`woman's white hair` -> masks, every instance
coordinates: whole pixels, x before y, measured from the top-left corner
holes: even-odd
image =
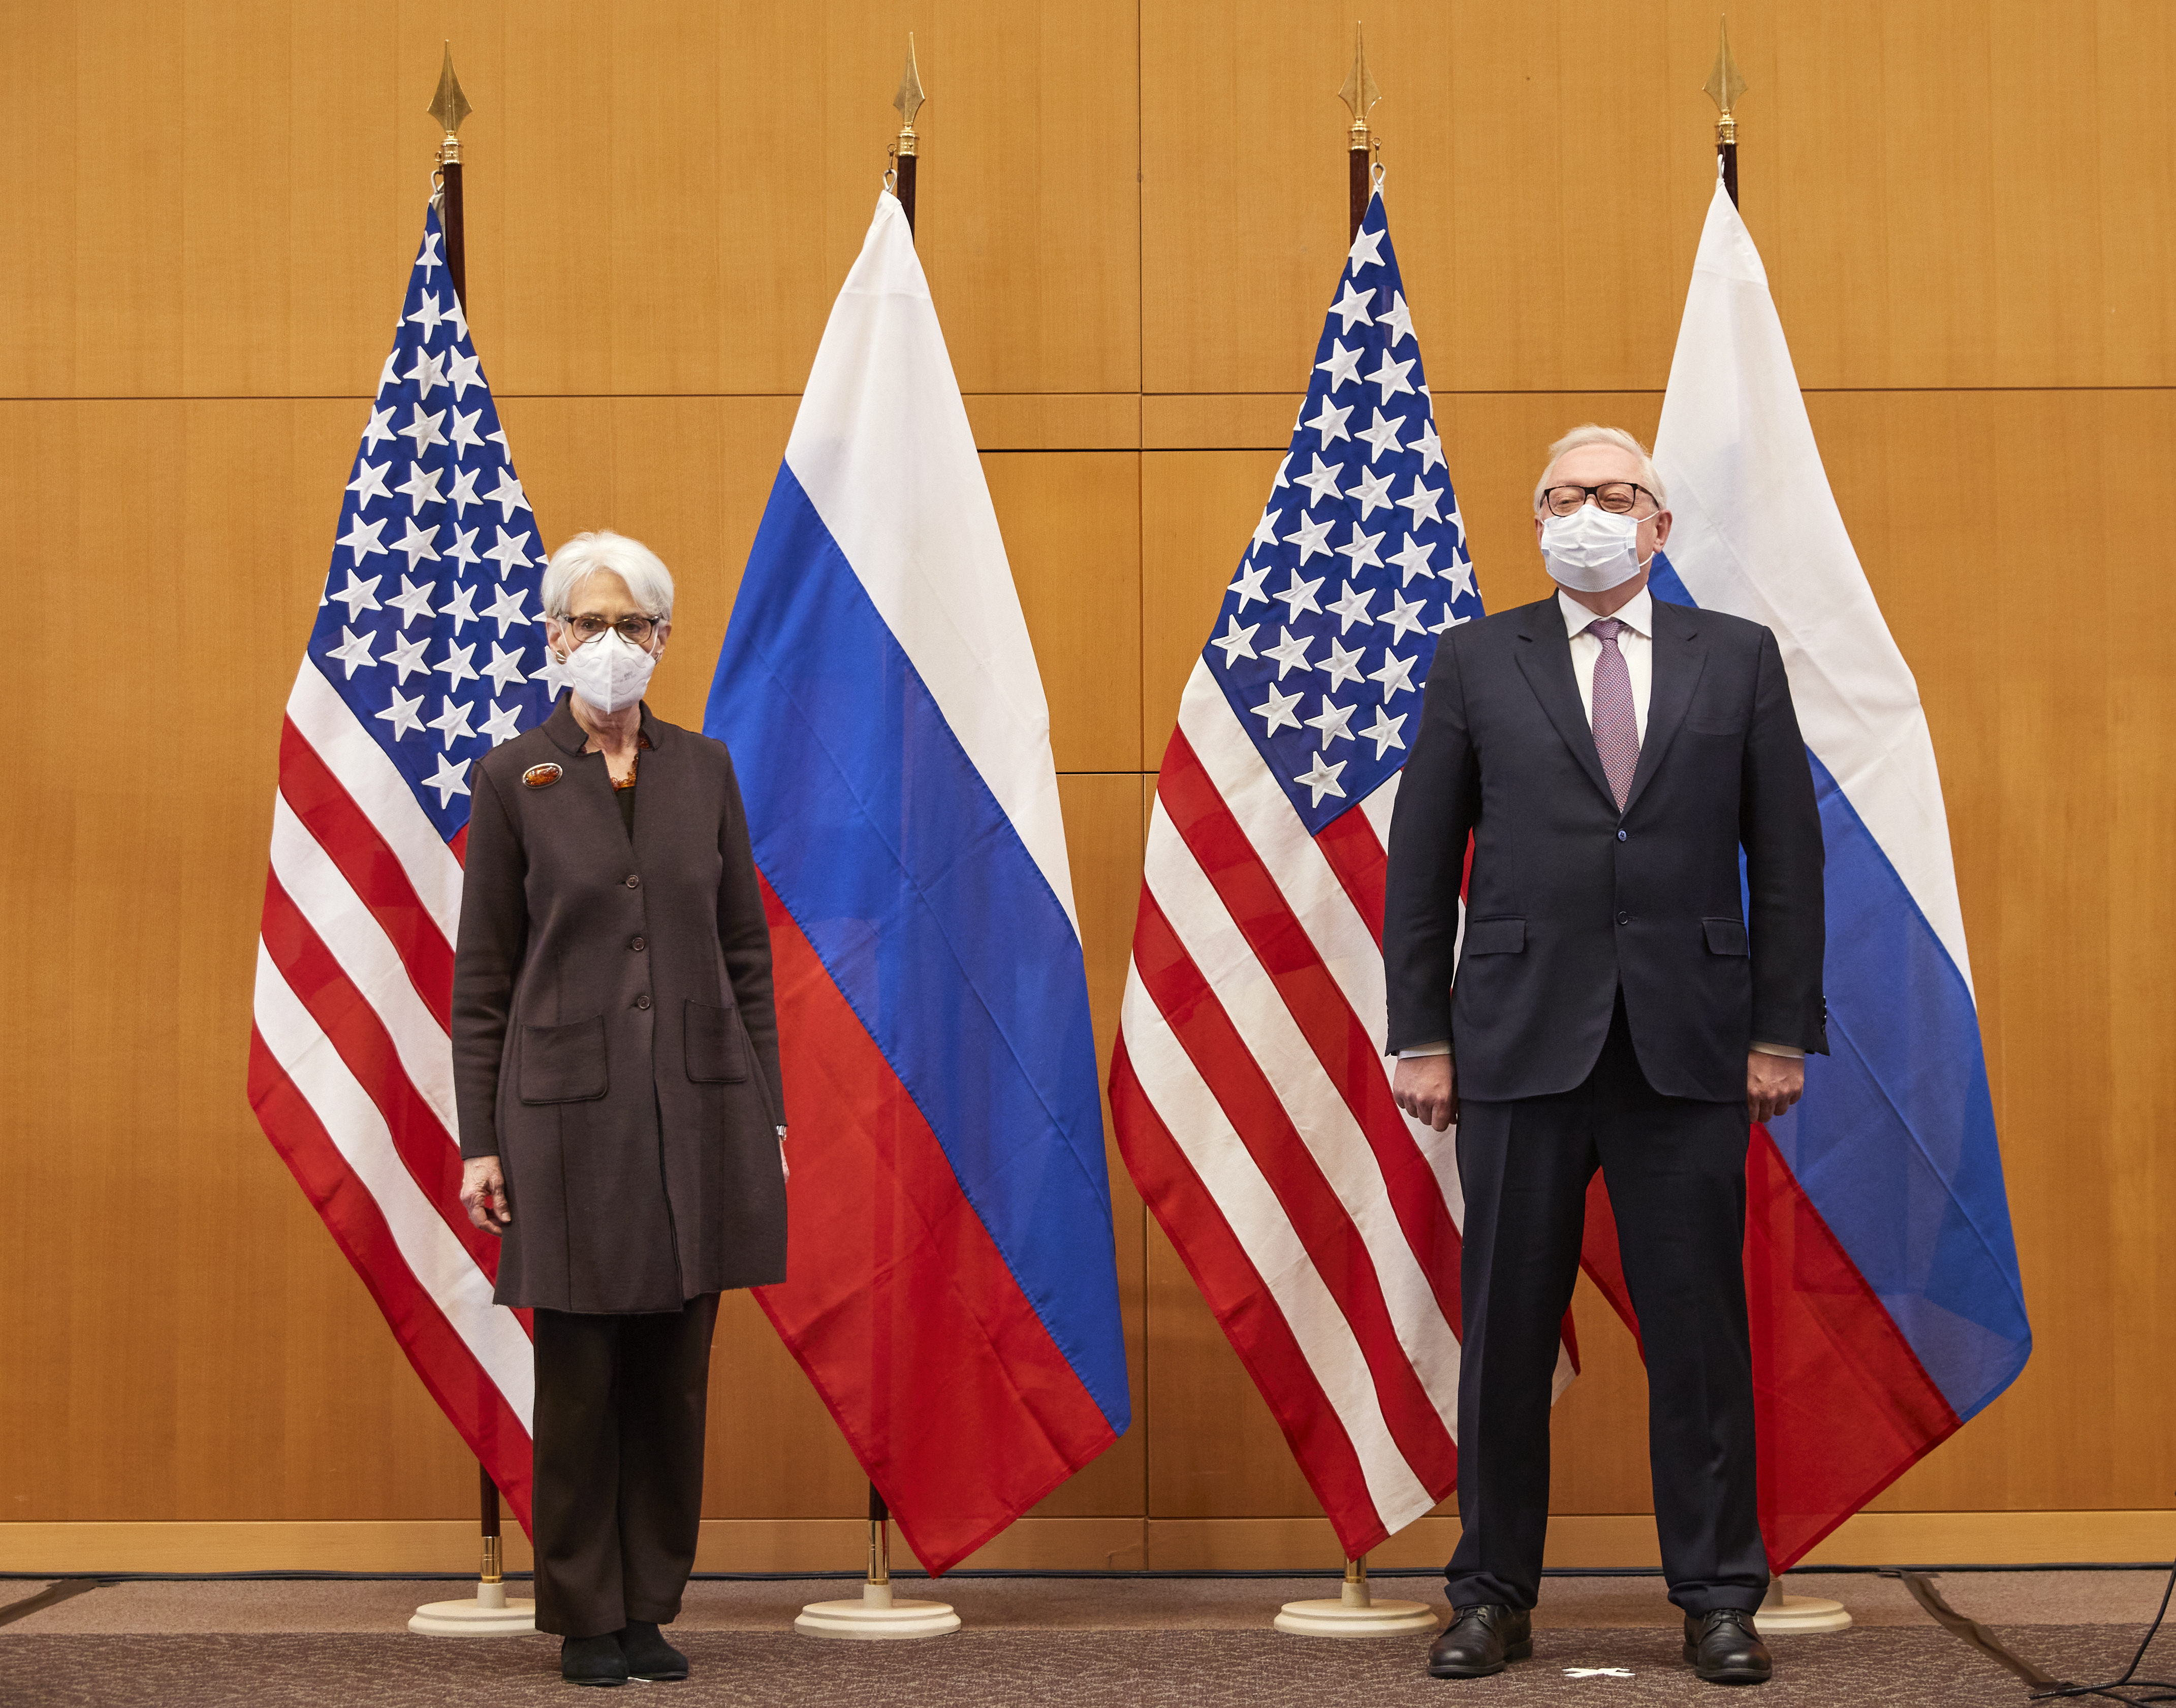
[[[598,571],[608,570],[619,575],[643,613],[657,621],[671,619],[675,589],[671,573],[659,558],[641,542],[606,529],[577,535],[564,541],[552,555],[541,586],[545,615],[563,619],[568,614],[569,601],[584,582]]]
[[[1667,494],[1646,447],[1632,434],[1621,429],[1589,422],[1574,428],[1548,447],[1548,460],[1536,484],[1533,503],[1538,511],[1554,465],[1568,452],[1590,444],[1605,444],[1626,451],[1635,459],[1639,468],[1638,482],[1651,494],[1658,509],[1667,508]]]

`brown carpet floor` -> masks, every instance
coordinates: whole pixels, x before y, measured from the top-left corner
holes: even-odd
[[[709,1630],[681,1635],[696,1672],[686,1684],[628,1686],[683,1701],[759,1705],[764,1708],[1124,1708],[1167,1702],[1203,1708],[1323,1708],[1323,1705],[1547,1703],[1676,1704],[1716,1700],[1682,1664],[1672,1632],[1624,1629],[1542,1630],[1535,1658],[1493,1679],[1447,1684],[1424,1676],[1425,1643],[1396,1638],[1343,1642],[1294,1640],[1259,1630],[986,1631],[911,1645],[830,1643],[782,1634]],[[17,1635],[0,1643],[0,1700],[13,1708],[159,1704],[181,1708],[365,1703],[394,1708],[580,1701],[556,1677],[556,1643],[539,1636],[467,1643],[386,1635],[283,1634],[250,1635]],[[1836,1635],[1777,1640],[1778,1677],[1752,1701],[1773,1708],[2024,1708],[2024,1685],[1939,1629],[1863,1627]],[[2041,1627],[2005,1632],[2021,1651],[2057,1675],[2103,1678],[2121,1669],[2137,1633],[2114,1627]]]

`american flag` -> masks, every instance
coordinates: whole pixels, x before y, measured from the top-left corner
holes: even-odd
[[[1433,1506],[1455,1487],[1461,1199],[1451,1138],[1407,1120],[1395,1106],[1380,1042],[1386,1012],[1380,943],[1390,811],[1439,634],[1483,613],[1379,193],[1372,199],[1325,320],[1305,402],[1265,505],[1186,688],[1161,771],[1110,1094],[1119,1144],[1132,1174],[1275,1414],[1348,1553],[1355,1558]]]
[[[285,712],[253,1009],[248,1091],[262,1125],[375,1297],[422,1381],[527,1524],[533,1381],[530,1342],[523,1314],[493,1305],[496,1241],[471,1227],[457,1200],[460,1174],[448,1021],[473,760],[547,715],[559,687],[543,646],[539,583],[546,557],[447,269],[437,208],[432,207],[344,498],[318,615]]]

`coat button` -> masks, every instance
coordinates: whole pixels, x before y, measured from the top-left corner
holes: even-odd
[[[1631,922],[1631,915],[1627,911],[1620,911],[1616,917],[1616,922],[1620,926],[1629,925]]]
[[[630,939],[629,948],[635,952],[642,952],[645,948],[645,941],[641,936],[636,936]]]
[[[651,1007],[651,999],[646,993],[637,997],[634,1005],[638,1009],[646,1010]]]
[[[640,885],[639,875],[629,874],[625,880],[625,886],[631,889],[638,889]]]
[[[1627,832],[1620,828],[1616,833],[1616,839],[1621,842],[1627,840]]]

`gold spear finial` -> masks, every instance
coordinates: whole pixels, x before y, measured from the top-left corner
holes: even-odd
[[[1355,53],[1352,68],[1339,95],[1352,113],[1352,147],[1363,150],[1367,146],[1368,112],[1381,97],[1380,90],[1368,68],[1364,51],[1364,26],[1356,22]]]
[[[907,54],[898,92],[893,103],[902,117],[902,128],[899,135],[897,152],[901,158],[916,155],[917,139],[914,128],[915,117],[926,98],[918,74],[912,35],[910,32]]]
[[[460,156],[457,132],[462,122],[473,111],[463,93],[451,58],[449,41],[445,46],[441,77],[434,99],[427,112],[439,122],[443,133],[438,156],[439,164],[458,163]]]
[[[1735,144],[1734,106],[1748,88],[1730,52],[1726,17],[1720,21],[1719,46],[1713,68],[1703,89],[1718,107],[1717,144]]]

